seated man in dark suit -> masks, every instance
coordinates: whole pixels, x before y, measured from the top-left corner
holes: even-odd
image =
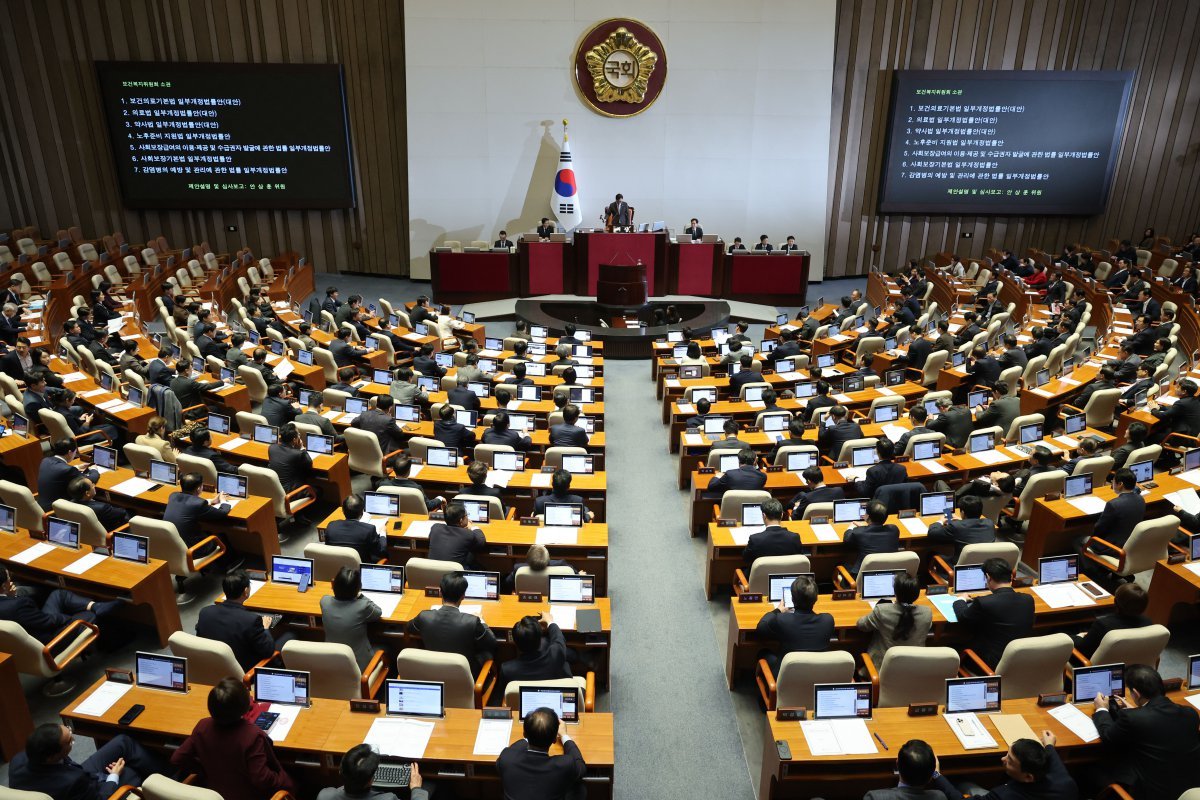
[[[743,386],[747,384],[761,382],[762,378],[761,373],[752,370],[753,356],[748,353],[741,353],[735,360],[740,369],[729,378],[730,397],[740,397]]]
[[[112,531],[128,522],[130,513],[125,509],[97,499],[95,484],[86,476],[81,475],[77,478],[73,479],[68,486],[68,494],[70,501],[86,506],[92,510],[100,524],[107,531]]]
[[[962,628],[970,633],[969,647],[991,667],[996,666],[1009,642],[1032,635],[1035,612],[1033,596],[1016,592],[1012,587],[1012,566],[1004,559],[992,558],[986,560],[982,565],[989,594],[981,595],[968,600],[956,600],[953,609]]]
[[[834,405],[828,413],[828,418],[822,425],[818,435],[818,447],[821,453],[835,461],[839,460],[844,444],[852,440],[864,438],[861,426],[847,418],[848,412],[847,407],[840,405]]]
[[[25,391],[22,396],[22,408],[10,410],[23,413],[29,422],[31,433],[42,428],[39,412],[42,409],[54,409],[46,395],[47,389],[47,380],[43,371],[36,370],[27,376]]]
[[[832,487],[825,486],[823,473],[819,465],[814,464],[804,469],[802,476],[805,481],[806,487],[798,492],[790,501],[792,509],[792,519],[801,519],[809,505],[816,503],[829,503],[839,500],[845,499],[844,489],[840,486]]]
[[[565,446],[586,447],[590,441],[585,429],[576,424],[580,415],[580,408],[573,403],[569,403],[562,408],[563,424],[552,426],[549,431],[549,441],[551,446],[558,447]]]
[[[140,786],[143,780],[151,774],[163,772],[165,766],[137,742],[125,734],[118,734],[81,763],[69,758],[75,740],[73,731],[65,725],[52,722],[39,725],[27,739],[25,750],[14,757],[9,767],[8,782],[12,789],[42,793],[58,800],[102,800],[114,794],[121,785]]]
[[[777,440],[775,447],[769,453],[767,459],[767,464],[774,464],[776,458],[779,452],[782,448],[792,446],[811,445],[812,442],[804,439],[804,422],[801,416],[798,414],[788,422],[788,434],[787,438]]]
[[[124,604],[124,600],[94,601],[64,589],[52,590],[40,608],[31,596],[20,593],[4,566],[0,566],[0,620],[16,622],[31,636],[44,644],[48,644],[68,625],[76,619],[95,624],[108,616],[112,611]]]
[[[973,421],[970,411],[961,405],[955,405],[950,397],[941,397],[936,401],[939,411],[938,416],[927,425],[931,431],[943,433],[946,437],[947,444],[952,447],[961,448],[965,445],[973,429]]]
[[[937,771],[937,759],[931,747],[925,741],[918,739],[910,739],[902,745],[897,756],[896,769],[900,782],[897,787],[873,790],[866,793],[863,800],[961,800],[961,794],[951,786],[951,793],[945,793],[937,788],[929,788],[940,775]]]
[[[995,541],[995,524],[989,519],[982,518],[982,499],[974,495],[965,495],[957,500],[958,517],[944,523],[936,522],[930,525],[928,531],[928,541],[940,544],[951,543],[954,547],[955,560],[967,544],[990,543]]]
[[[271,617],[244,608],[244,602],[249,598],[251,585],[248,574],[244,570],[238,569],[227,573],[221,582],[225,600],[200,610],[196,624],[196,636],[223,642],[229,646],[242,669],[247,671],[263,660],[272,656],[278,647],[269,630]]]
[[[290,396],[290,391],[285,391],[285,387],[281,382],[267,386],[267,394],[262,403],[260,412],[267,420],[269,425],[280,428],[287,424],[295,421],[300,411]]]
[[[228,495],[220,493],[211,503],[200,496],[203,480],[201,473],[190,472],[180,476],[180,491],[170,494],[162,519],[173,524],[189,549],[206,537],[200,523],[223,524],[231,508]]]
[[[767,479],[766,474],[755,467],[756,455],[752,450],[745,449],[737,451],[739,467],[728,472],[715,474],[707,486],[707,492],[719,497],[729,490],[759,490],[765,486]]]
[[[460,406],[467,411],[479,411],[480,407],[479,397],[467,387],[470,378],[460,370],[456,376],[456,386],[449,390],[447,398],[449,404]]]
[[[460,456],[465,455],[475,446],[475,431],[456,421],[455,416],[455,409],[448,403],[442,406],[439,412],[439,417],[434,426],[434,438],[448,447],[457,449]]]
[[[583,496],[570,493],[572,478],[571,473],[561,468],[553,473],[551,479],[551,493],[535,497],[534,516],[541,516],[545,514],[546,503],[562,503],[584,505],[585,520],[590,520],[594,518],[594,513],[587,509]]]
[[[1154,800],[1179,797],[1185,791],[1200,786],[1200,715],[1193,706],[1174,702],[1166,697],[1162,678],[1154,668],[1143,664],[1126,665],[1124,677],[1125,697],[1112,697],[1118,707],[1115,713],[1110,710],[1110,698],[1098,694],[1094,701],[1093,721],[1111,759],[1095,770],[1089,782],[1099,787],[1118,782],[1137,800]]]
[[[450,572],[443,575],[440,582],[441,604],[440,608],[424,610],[407,624],[408,636],[419,636],[425,649],[464,655],[471,666],[473,673],[477,675],[485,662],[491,659],[497,647],[496,637],[490,629],[479,617],[461,612],[459,608],[467,589],[467,580],[461,572]]]
[[[384,479],[378,483],[378,487],[390,486],[415,489],[424,496],[424,488],[418,483],[409,477],[412,464],[410,457],[404,453],[400,453],[393,457],[389,465],[391,469],[393,477]],[[425,499],[426,509],[431,511],[440,507],[445,504],[445,498],[440,495],[432,499]]]
[[[391,412],[394,401],[390,395],[377,395],[369,401],[367,409],[351,422],[352,427],[373,433],[377,438],[381,451],[386,455],[401,449],[406,445],[406,439]]]
[[[83,475],[94,483],[99,480],[99,473],[97,469],[83,470],[68,463],[78,458],[78,447],[74,439],[61,439],[54,442],[51,447],[52,455],[42,460],[39,466],[37,500],[44,511],[50,511],[55,500],[69,498],[69,488],[73,480]]]
[[[779,652],[763,651],[759,657],[766,660],[774,675],[778,676],[780,663],[785,655],[794,652],[822,652],[828,650],[835,626],[834,618],[828,613],[817,614],[813,611],[818,595],[818,588],[814,579],[807,575],[800,575],[792,583],[790,594],[793,608],[789,610],[784,600],[780,600],[778,606],[765,614],[760,620],[756,628],[757,635],[764,642],[775,641],[779,643]]]
[[[530,448],[532,444],[531,437],[510,429],[511,420],[507,411],[501,410],[494,414],[491,428],[485,431],[481,439],[481,444],[496,445],[508,445],[518,452],[524,452]]]
[[[1186,378],[1178,381],[1177,390],[1180,399],[1173,404],[1165,407],[1153,400],[1148,406],[1152,414],[1162,423],[1167,431],[1181,433],[1191,436],[1200,435],[1200,398],[1196,398],[1197,384],[1191,379]]]
[[[493,497],[500,501],[502,513],[507,513],[501,490],[496,487],[487,485],[486,481],[489,473],[489,466],[483,460],[475,460],[467,468],[467,476],[472,482],[463,488],[460,494],[482,497]]]
[[[881,502],[873,500],[867,505],[867,525],[860,525],[847,530],[843,538],[843,543],[857,549],[857,557],[847,569],[853,576],[857,576],[862,563],[866,556],[875,553],[893,553],[899,550],[899,531],[896,525],[887,524],[888,511],[886,506]]]
[[[16,339],[15,347],[0,358],[0,372],[6,374],[19,384],[23,384],[26,380],[26,374],[34,369],[34,360],[31,354],[31,344],[28,338],[21,336]]]
[[[990,387],[994,385],[999,378],[1001,369],[998,361],[990,355],[985,344],[981,344],[974,347],[966,367],[966,372],[973,380],[975,384]]]
[[[1106,635],[1111,631],[1136,629],[1152,625],[1152,620],[1144,614],[1148,604],[1148,595],[1145,589],[1135,583],[1122,583],[1114,593],[1114,613],[1101,615],[1094,620],[1086,633],[1075,637],[1075,648],[1087,658],[1091,658]]]
[[[433,348],[433,344],[425,344],[420,347],[419,354],[414,358],[413,365],[413,369],[417,372],[425,376],[434,377],[439,379],[445,375],[446,370],[438,365],[434,356]]]
[[[564,729],[560,728],[558,717],[552,709],[540,708],[526,716],[523,725],[524,738],[510,745],[502,751],[496,761],[504,798],[508,800],[544,800],[581,797],[585,792],[582,782],[586,773],[586,764],[578,747]],[[548,751],[556,741],[561,741],[562,754],[551,756]]]
[[[362,520],[365,506],[363,498],[356,494],[352,494],[344,499],[341,506],[344,518],[330,522],[325,529],[325,544],[333,546],[348,547],[355,550],[363,563],[374,563],[386,557],[386,542],[375,526]]]
[[[354,365],[356,359],[364,358],[368,352],[365,348],[355,346],[351,344],[351,333],[348,328],[340,327],[335,331],[335,338],[330,342],[329,349],[338,368]]]
[[[211,448],[211,433],[207,427],[201,427],[193,430],[189,438],[190,445],[181,451],[185,455],[211,460],[218,473],[238,474],[237,468],[225,459],[220,451]]]
[[[1097,519],[1091,536],[1099,538],[1103,542],[1093,542],[1089,548],[1092,552],[1102,555],[1119,555],[1112,547],[1123,547],[1134,529],[1146,516],[1146,501],[1138,490],[1136,477],[1128,468],[1121,468],[1114,473],[1111,484],[1117,495],[1106,503],[1104,509]],[[1085,535],[1075,541],[1081,553],[1090,537]],[[1081,558],[1081,565],[1086,568],[1091,562],[1086,558]]]
[[[502,699],[508,683],[515,681],[531,681],[550,680],[573,677],[568,660],[568,648],[560,627],[547,618],[546,614],[540,613],[535,616],[525,616],[514,625],[512,631],[512,640],[518,651],[518,656],[501,664],[495,690]]]
[[[816,412],[822,408],[832,408],[838,404],[829,394],[831,390],[831,386],[826,380],[817,380],[815,387],[816,395],[809,399],[805,405],[803,414],[805,423],[813,423]]]
[[[465,506],[456,502],[451,502],[446,509],[444,522],[435,523],[430,530],[428,559],[456,562],[466,569],[480,569],[475,555],[486,547],[486,538],[481,530],[471,528]]]
[[[1048,730],[1040,732],[1040,741],[1024,738],[1014,741],[1001,760],[1008,778],[1007,782],[987,792],[973,785],[956,787],[944,776],[938,773],[930,785],[938,790],[937,799],[948,798],[958,800],[965,794],[984,797],[988,800],[1077,800],[1079,793],[1078,787],[1055,750],[1056,736]]]
[[[915,403],[908,411],[908,415],[912,428],[901,435],[895,444],[894,451],[895,455],[904,455],[909,442],[913,437],[921,434],[933,432],[926,425],[928,414],[922,403]]]
[[[877,463],[868,468],[866,474],[862,480],[856,482],[857,491],[859,496],[873,499],[881,487],[908,482],[907,469],[894,461],[895,451],[893,443],[888,438],[880,437],[877,442],[875,447],[878,459]]]
[[[803,545],[799,534],[780,526],[783,514],[782,504],[774,498],[761,503],[761,510],[766,529],[750,536],[743,557],[746,564],[751,567],[757,558],[768,556],[802,555],[808,552]]]

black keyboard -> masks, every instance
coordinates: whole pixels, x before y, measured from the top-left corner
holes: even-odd
[[[400,764],[394,764],[384,763],[379,766],[375,774],[373,784],[378,787],[392,787],[405,788],[409,786],[411,774],[411,764],[406,763]]]

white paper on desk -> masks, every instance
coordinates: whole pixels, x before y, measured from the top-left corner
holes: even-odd
[[[1188,488],[1174,492],[1165,495],[1165,499],[1189,513],[1194,514],[1200,513],[1200,498],[1195,489]]]
[[[428,520],[417,520],[408,523],[404,527],[402,532],[404,536],[415,538],[428,539],[432,528],[435,522]]]
[[[894,396],[897,394],[893,390],[887,387],[875,387],[877,393],[884,396]]]
[[[251,579],[250,582],[250,596],[252,597],[257,591],[265,586],[267,582]]]
[[[1050,709],[1048,713],[1069,730],[1085,742],[1091,742],[1099,739],[1099,733],[1092,719],[1075,706],[1070,704],[1065,704]]]
[[[512,400],[508,402],[506,408],[510,411],[515,411],[520,409],[522,401],[518,400]]]
[[[1082,590],[1074,583],[1067,582],[1034,586],[1031,590],[1053,609],[1092,605],[1096,605],[1095,600]]]
[[[285,380],[294,370],[293,364],[287,360],[282,360],[274,366],[273,371],[281,380]]]
[[[340,416],[341,416],[342,412],[337,410],[331,410],[322,412],[321,416],[327,419],[333,420]]]
[[[733,542],[740,546],[746,546],[751,535],[755,532],[765,529],[759,526],[752,527],[735,527],[727,529]]]
[[[879,752],[864,721],[857,719],[840,719],[838,720],[804,720],[800,724],[812,755],[832,755],[871,754]]]
[[[1200,486],[1200,469],[1186,471],[1178,474],[1178,477],[1196,486]]]
[[[575,359],[579,364],[584,365],[594,365],[594,359],[590,357],[576,357]]]
[[[906,529],[911,536],[924,536],[928,534],[928,527],[924,521],[919,517],[912,517],[899,520],[900,524]]]
[[[362,591],[363,596],[369,599],[377,605],[381,610],[383,617],[390,617],[394,614],[399,602],[403,599],[403,595],[397,593],[387,592],[376,592]]]
[[[1058,436],[1052,440],[1070,449],[1078,447],[1079,443],[1077,440],[1069,436]]]
[[[1191,562],[1183,565],[1185,569],[1190,570],[1194,575],[1200,576],[1200,562]]]
[[[836,394],[833,399],[840,403],[847,403],[852,402],[852,398],[845,394]]]
[[[506,488],[514,475],[512,471],[490,470],[485,479],[485,485],[495,488]]]
[[[677,388],[681,386],[680,380],[671,378],[667,378],[669,379],[665,379],[665,385],[670,388]]]
[[[948,332],[952,333],[956,333],[963,328],[962,324],[956,323],[952,323],[948,325]]]
[[[550,614],[552,621],[564,630],[576,630],[576,615],[577,607],[569,605],[550,605]]]
[[[996,450],[988,450],[971,454],[973,457],[985,464],[990,465],[994,465],[1011,460],[1011,457],[1004,453]]]
[[[119,398],[111,399],[102,403],[96,404],[97,409],[108,411],[114,409],[118,406],[122,405],[124,401]]]
[[[1102,498],[1092,495],[1087,495],[1068,499],[1067,502],[1084,514],[1099,514],[1104,510],[1105,502]]]
[[[1018,335],[1017,339],[1019,343],[1028,343],[1032,342],[1032,337],[1025,335]]]
[[[705,444],[706,440],[704,436],[699,434],[684,433],[684,444],[690,446],[700,446]]]
[[[106,389],[100,388],[84,392],[78,394],[78,397],[83,398],[88,398],[101,395],[108,393]]]
[[[996,748],[998,746],[995,740],[988,732],[980,718],[973,711],[954,714],[945,714],[943,717],[960,742],[964,749],[970,750]]]
[[[364,743],[371,745],[383,756],[389,756],[414,759],[419,759],[423,757],[434,728],[434,723],[411,719],[397,718],[379,718],[374,720],[364,739]]]
[[[950,469],[935,459],[925,459],[918,462],[931,473],[945,473]]]
[[[803,379],[805,376],[800,373],[801,372],[794,371],[790,372],[787,372],[780,375],[784,380],[789,381],[797,381]]]
[[[813,524],[810,529],[819,542],[841,542],[842,536],[830,524]]]
[[[907,429],[901,426],[890,424],[885,424],[881,426],[881,430],[887,438],[894,443],[909,431]]]
[[[413,464],[410,468],[409,474],[409,478],[415,479],[423,470],[426,466],[423,464]]]
[[[112,681],[106,681],[89,695],[87,699],[80,703],[75,709],[75,713],[88,716],[100,717],[107,713],[115,703],[119,700],[132,688],[132,684]]]
[[[1076,386],[1080,385],[1080,382],[1072,378],[1066,377],[1061,377],[1060,380],[1061,382],[1071,386]]]
[[[1200,694],[1194,694],[1186,697],[1185,698],[1186,701],[1191,704],[1198,709],[1200,709]]]
[[[240,437],[236,437],[218,445],[218,449],[229,451],[236,450],[251,441]]]
[[[543,545],[574,545],[578,543],[578,528],[569,526],[549,526],[538,528],[535,535],[535,543]]]
[[[864,467],[848,467],[836,470],[842,477],[848,481],[860,480],[864,478],[867,472],[868,468]]]
[[[61,376],[63,383],[69,383],[86,379],[90,376],[81,371],[75,371]]]
[[[124,317],[116,317],[118,318],[110,319],[107,323],[107,329],[110,334],[119,332],[124,324]]]
[[[766,407],[765,402],[760,400],[761,401],[748,401],[747,404],[750,408],[758,409],[762,409]]]
[[[540,473],[540,472],[531,476],[530,485],[537,488],[549,488],[551,484],[552,474],[550,473]]]
[[[273,742],[280,742],[285,740],[303,708],[302,706],[286,704],[271,704],[268,710],[279,715],[268,731],[269,736]]]
[[[82,574],[106,559],[106,556],[92,552],[83,556],[63,568],[63,571],[72,574]]]
[[[459,606],[459,610],[461,613],[468,614],[481,618],[483,608],[482,604],[463,604]]]
[[[1035,388],[1030,390],[1032,392],[1038,395],[1049,398],[1054,396],[1054,393],[1040,388]]]
[[[677,405],[679,413],[684,414],[691,414],[695,413],[695,408],[693,404],[687,403],[679,403]]]
[[[40,541],[8,559],[18,563],[27,564],[44,555],[55,550],[55,546]]]
[[[511,740],[513,719],[480,719],[473,751],[473,755],[499,755],[509,744]]]
[[[1169,406],[1175,404],[1179,398],[1172,395],[1160,395],[1155,398],[1157,403],[1160,405]]]
[[[839,342],[848,341],[851,337],[840,333],[837,333],[826,336],[830,339]]]
[[[419,341],[424,338],[423,336],[414,332],[411,332],[404,334],[400,337],[410,340]]]

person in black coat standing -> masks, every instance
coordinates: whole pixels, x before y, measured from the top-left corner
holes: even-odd
[[[506,747],[497,759],[497,767],[505,800],[564,800],[575,797],[583,787],[582,781],[586,773],[586,764],[577,745],[559,725],[559,721],[553,710],[541,708],[526,716],[523,725],[524,738]],[[555,756],[549,756],[549,750],[556,740],[561,740],[563,753]]]
[[[386,557],[386,541],[374,525],[362,521],[365,505],[363,498],[356,494],[352,494],[344,499],[341,506],[344,518],[329,523],[325,530],[325,544],[332,546],[348,547],[355,550],[363,563],[375,563]]]
[[[807,553],[799,534],[780,526],[783,514],[783,507],[780,501],[772,498],[761,503],[761,510],[765,525],[764,530],[750,536],[743,555],[746,565],[752,567],[755,560],[761,557],[778,556],[803,555]]]
[[[221,583],[226,600],[201,609],[196,624],[196,635],[204,638],[227,643],[242,669],[247,671],[273,654],[277,646],[269,630],[270,616],[260,614],[245,608],[243,604],[249,598],[251,584],[247,572],[239,569],[228,572]]]
[[[993,668],[997,665],[1009,642],[1032,635],[1035,612],[1033,596],[1016,592],[1012,587],[1012,567],[1005,559],[991,558],[982,564],[986,579],[986,586],[990,593],[967,600],[958,600],[952,605],[959,624],[970,633],[970,648]]]
[[[766,613],[759,621],[756,631],[761,640],[768,642],[773,641],[780,643],[778,653],[766,650],[759,654],[769,665],[773,674],[777,676],[783,657],[792,652],[823,652],[829,649],[829,643],[835,628],[834,618],[828,613],[816,614],[813,610],[818,597],[818,588],[814,578],[801,574],[792,583],[790,594],[793,608],[789,610],[782,598],[776,608]]]
[[[1126,697],[1113,697],[1118,708],[1114,713],[1109,706],[1110,698],[1100,695],[1095,698],[1093,719],[1110,759],[1093,776],[1098,787],[1115,781],[1127,787],[1136,800],[1163,800],[1176,797],[1200,784],[1200,716],[1192,706],[1174,702],[1167,698],[1161,676],[1151,666],[1136,664],[1127,666],[1124,674]]]

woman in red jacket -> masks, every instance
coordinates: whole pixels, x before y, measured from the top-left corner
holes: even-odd
[[[198,722],[190,735],[171,758],[172,764],[187,773],[199,773],[204,786],[218,793],[225,800],[260,800],[281,791],[294,792],[294,782],[281,766],[268,735],[245,717],[251,706],[250,692],[238,679],[225,678],[212,688],[208,697],[209,717]]]

